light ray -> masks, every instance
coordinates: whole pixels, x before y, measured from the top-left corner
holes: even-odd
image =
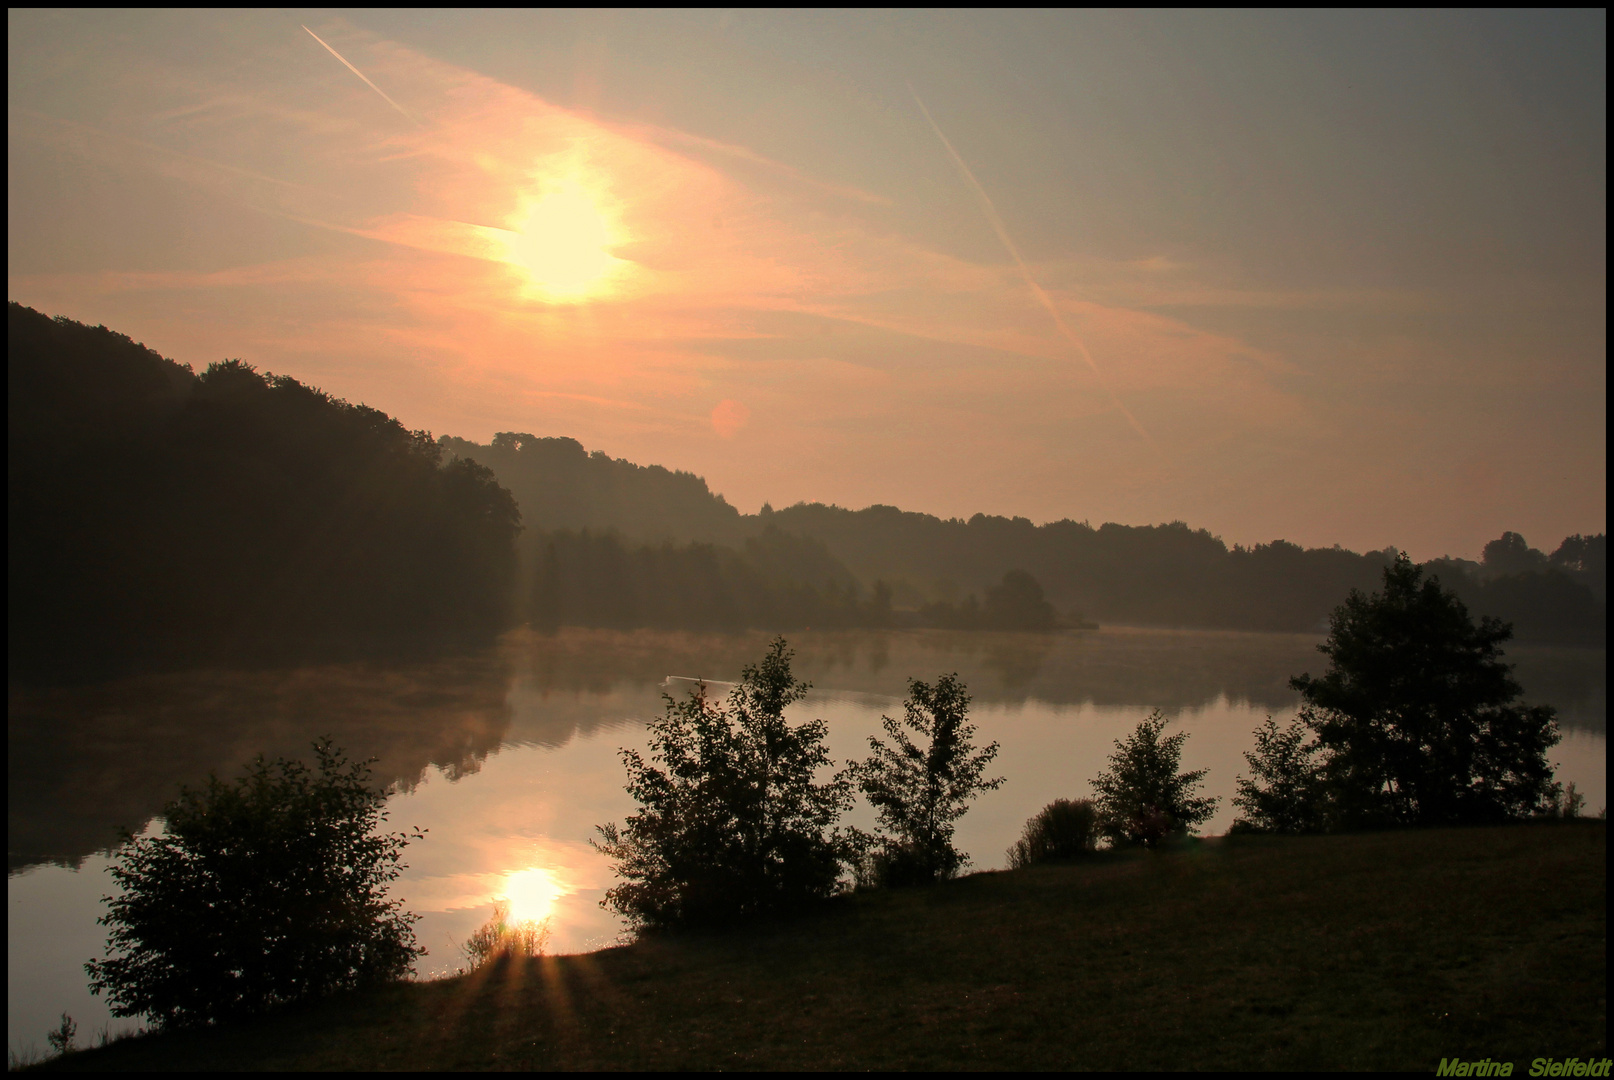
[[[953,162],[976,197],[997,237],[1011,256],[1027,286],[1050,315],[1060,333],[1071,343],[1117,408],[1137,434],[1159,452],[1159,446],[1111,388],[1086,346],[1065,321],[1057,307],[1033,276],[997,212],[990,198],[962,158],[934,120],[911,82],[908,87],[925,118],[942,143]]]
[[[332,47],[305,25],[301,27],[307,32],[337,59],[369,86],[401,114],[419,127],[425,126],[411,114],[396,102]]]

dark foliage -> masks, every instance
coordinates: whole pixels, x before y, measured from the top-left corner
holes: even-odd
[[[540,438],[529,433],[501,432],[487,445],[447,436],[439,444],[452,456],[472,458],[492,468],[519,503],[524,520],[534,532],[578,531],[617,532],[631,543],[706,542],[738,547],[751,530],[742,528],[740,514],[695,474],[611,458],[602,451],[587,452],[574,438]]]
[[[576,561],[560,539],[555,560],[546,562],[549,534],[617,534],[622,557],[664,567],[670,583],[651,585],[653,595],[677,593],[671,582],[701,576],[695,564],[716,563],[721,593],[763,597],[739,602],[743,616],[730,601],[686,608],[690,622],[659,598],[617,606],[611,618],[640,625],[788,627],[905,624],[981,629],[1041,629],[1053,623],[1043,601],[1064,614],[1065,624],[1083,625],[1088,616],[1104,622],[1307,632],[1324,630],[1329,610],[1350,588],[1371,589],[1394,553],[1302,548],[1281,540],[1242,548],[1179,522],[1144,527],[1059,521],[1037,526],[1027,519],[976,515],[965,521],[877,506],[855,511],[814,503],[742,516],[693,474],[640,466],[583,449],[575,440],[501,432],[488,447],[457,439],[441,440],[448,452],[486,462],[516,495],[530,529],[522,548],[530,566],[568,573]],[[1474,610],[1512,621],[1522,639],[1595,645],[1605,641],[1602,537],[1572,537],[1549,559],[1526,558],[1531,570],[1510,586],[1492,588],[1479,563],[1441,573]],[[536,621],[593,619],[586,602],[539,595],[532,611]],[[863,607],[853,607],[845,598],[860,582],[876,595]],[[899,610],[891,614],[879,596],[896,596]],[[1004,578],[1017,572],[1028,575],[1013,585]],[[752,539],[761,539],[771,550],[755,550]],[[790,590],[816,591],[816,600]]]
[[[1384,570],[1384,591],[1367,596],[1355,591],[1334,611],[1329,638],[1319,649],[1331,659],[1329,671],[1318,679],[1302,673],[1290,682],[1306,699],[1300,719],[1315,736],[1322,790],[1329,803],[1323,817],[1343,827],[1498,822],[1537,814],[1557,793],[1544,752],[1559,740],[1552,708],[1517,704],[1521,692],[1499,647],[1512,636],[1509,626],[1487,616],[1475,624],[1461,600],[1403,557]],[[1304,748],[1286,749],[1291,736],[1282,745],[1271,743],[1272,761],[1305,756]]]
[[[414,943],[413,916],[385,897],[386,886],[400,874],[402,847],[422,834],[379,834],[386,794],[368,787],[369,767],[349,761],[327,741],[315,745],[316,769],[283,758],[269,764],[261,757],[232,785],[212,777],[202,790],[185,789],[164,811],[162,834],[129,839],[109,871],[122,892],[105,900],[109,912],[98,921],[110,928],[107,958],[87,963],[92,991],[109,995],[114,1016],[145,1016],[161,1028],[195,1026],[267,1011],[287,1004],[402,979],[422,950]]]
[[[988,590],[984,606],[972,594],[961,603],[938,601],[924,606],[920,612],[921,619],[930,625],[944,628],[1045,631],[1054,629],[1058,622],[1054,606],[1045,599],[1042,587],[1033,576],[1023,570],[1009,570],[999,583]]]
[[[794,679],[784,638],[776,638],[760,664],[746,667],[726,706],[709,700],[703,683],[682,702],[666,696],[666,713],[650,725],[651,764],[629,749],[622,754],[629,778],[627,789],[641,806],[623,825],[602,825],[596,848],[615,861],[614,871],[624,881],[610,889],[602,903],[641,927],[705,925],[795,907],[835,892],[844,865],[854,860],[853,844],[833,827],[850,802],[851,781],[844,772],[821,784],[814,777],[831,762],[824,744],[828,725],[819,719],[792,726],[783,716],[786,708],[804,697],[808,685]]]
[[[1015,869],[1057,860],[1066,860],[1093,853],[1099,838],[1097,808],[1092,800],[1071,800],[1059,799],[1048,805],[1026,823],[1022,837],[1007,849],[1006,856],[1009,867]]]
[[[1231,548],[1213,535],[1180,522],[1149,526],[1100,525],[1064,520],[1037,526],[1027,519],[986,516],[947,520],[882,505],[855,511],[819,504],[801,504],[754,519],[821,542],[860,579],[916,584],[973,626],[985,617],[979,598],[1008,570],[1021,569],[1034,576],[1058,610],[1083,613],[1101,622],[1303,632],[1324,629],[1329,611],[1350,589],[1372,589],[1394,552],[1355,553],[1338,547],[1308,549],[1283,541]],[[1514,622],[1522,639],[1598,646],[1606,640],[1602,535],[1567,544],[1562,557],[1554,553],[1545,572],[1528,574],[1514,587],[1487,590],[1479,577],[1448,581],[1478,612]],[[961,601],[934,591],[941,582],[955,583],[967,594]]]
[[[76,1022],[64,1011],[60,1018],[57,1028],[47,1033],[47,1042],[55,1053],[59,1056],[67,1054],[73,1050],[77,1027]]]
[[[1185,731],[1162,739],[1163,732],[1169,721],[1156,710],[1124,740],[1116,740],[1117,751],[1110,756],[1110,768],[1093,780],[1099,831],[1115,845],[1154,846],[1169,838],[1183,836],[1213,815],[1217,799],[1194,796],[1207,770],[1179,773],[1182,747],[1188,736]]]
[[[877,587],[872,597],[863,598],[854,578],[819,544],[770,529],[746,542],[744,553],[709,543],[634,544],[615,534],[561,531],[541,538],[530,605],[532,623],[541,627],[573,625],[625,628],[646,627],[726,630],[750,628],[783,629],[883,625],[890,617],[889,591]]]
[[[1265,724],[1254,733],[1256,750],[1244,752],[1251,776],[1237,780],[1238,795],[1232,800],[1240,812],[1231,828],[1236,832],[1304,833],[1326,831],[1334,824],[1315,741],[1310,739],[1312,729],[1299,718],[1280,728],[1269,715]]]
[[[214,364],[200,376],[107,329],[51,318],[13,303],[8,308],[8,655],[13,672],[102,671],[148,665],[313,658],[417,648],[485,638],[509,625],[519,514],[487,469],[467,459],[447,463],[427,432],[410,432],[381,412],[334,399],[291,378],[262,375],[238,360]]]
[[[970,801],[981,792],[998,788],[1005,778],[983,779],[983,772],[999,752],[997,742],[977,750],[972,741],[976,727],[967,721],[970,698],[956,674],[940,676],[934,685],[911,679],[902,723],[882,716],[890,744],[870,736],[871,756],[856,767],[856,782],[876,810],[882,830],[863,877],[871,884],[892,885],[925,884],[953,878],[969,859],[953,847],[954,824],[967,811]],[[909,732],[923,740],[924,745],[916,745]]]
[[[1606,602],[1606,533],[1587,536],[1576,534],[1565,539],[1549,558],[1551,566],[1567,573],[1590,590],[1600,602]]]

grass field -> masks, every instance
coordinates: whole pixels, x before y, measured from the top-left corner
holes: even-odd
[[[792,922],[739,928],[722,935],[662,937],[602,952],[496,965],[464,977],[404,986],[226,1029],[133,1039],[48,1062],[45,1067],[100,1069],[933,1069],[1433,1069],[1442,1057],[1510,1059],[1521,1076],[1532,1058],[1606,1054],[1606,825],[1586,822],[1306,838],[1232,837],[1170,852],[1105,854],[1085,863],[974,875],[934,889],[859,893]]]

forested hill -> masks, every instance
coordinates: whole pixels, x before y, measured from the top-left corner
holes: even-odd
[[[508,626],[514,583],[518,508],[485,467],[460,459],[444,465],[442,451],[427,433],[410,431],[380,411],[336,400],[291,378],[266,376],[235,360],[213,365],[200,375],[104,327],[90,327],[11,303],[8,307],[8,667],[13,674],[93,672],[156,664],[359,655],[486,638]]]
[[[528,528],[544,531],[592,529],[617,532],[630,541],[710,542],[734,547],[759,530],[746,526],[737,510],[707,488],[705,481],[692,473],[670,471],[658,465],[642,466],[595,451],[588,454],[577,440],[563,437],[540,438],[524,433],[499,433],[488,446],[449,436],[438,441],[447,454],[476,460],[490,467],[518,501]]]
[[[742,516],[694,474],[638,465],[586,450],[575,440],[503,433],[486,446],[454,438],[441,441],[446,450],[488,463],[521,504],[531,559],[544,565],[532,614],[542,621],[546,602],[554,618],[607,618],[602,609],[589,614],[582,592],[570,601],[554,599],[574,590],[603,597],[630,572],[638,579],[672,576],[700,580],[707,595],[721,582],[738,594],[752,590],[738,570],[718,572],[719,553],[677,555],[666,545],[713,544],[747,551],[749,541],[779,534],[815,541],[815,565],[832,560],[849,571],[867,595],[882,581],[897,609],[931,613],[990,594],[1010,571],[1029,571],[1067,624],[1088,617],[1102,622],[1252,630],[1317,631],[1351,589],[1375,590],[1390,553],[1304,548],[1279,540],[1245,549],[1179,522],[1148,527],[1057,521],[1038,526],[1026,519],[978,515],[962,521],[878,505],[856,511],[814,503]],[[1606,635],[1605,536],[1568,538],[1549,556],[1510,533],[1488,547],[1484,563],[1440,559],[1429,567],[1476,612],[1512,621],[1520,640],[1602,645]],[[822,583],[827,572],[795,573],[775,564],[767,576]],[[614,598],[609,609],[626,613],[632,606],[626,598]],[[660,554],[630,554],[635,544],[650,543]],[[545,537],[559,530],[558,546],[548,552]],[[592,530],[593,540],[571,534]]]
[[[857,511],[819,504],[801,504],[754,519],[820,541],[858,576],[892,582],[899,607],[917,591],[982,590],[1011,567],[1031,572],[1057,607],[1105,622],[1234,629],[1306,631],[1324,629],[1329,612],[1353,589],[1376,591],[1392,552],[1355,553],[1338,547],[1305,549],[1281,540],[1244,548],[1178,522],[1156,526],[1090,525],[1065,520],[1036,526],[1026,519],[985,516],[945,520],[880,505]],[[1484,563],[1439,559],[1428,567],[1476,613],[1511,621],[1520,640],[1601,645],[1606,639],[1605,535],[1568,537],[1550,556],[1528,547],[1515,532],[1487,545]]]
[[[197,374],[110,330],[47,316],[14,303],[8,306],[8,665],[13,674],[108,671],[161,664],[320,659],[426,649],[485,640],[516,622],[723,629],[901,625],[1031,630],[1099,622],[1315,632],[1351,589],[1376,590],[1387,553],[1303,548],[1280,541],[1243,549],[1181,523],[1138,527],[977,516],[962,521],[878,506],[855,511],[810,503],[743,516],[694,475],[588,453],[576,440],[504,432],[488,446],[409,430],[385,414],[228,360]],[[1442,559],[1429,567],[1476,612],[1512,621],[1520,640],[1602,645],[1606,637],[1606,537],[1568,537],[1549,556],[1511,532],[1487,546],[1482,563]]]

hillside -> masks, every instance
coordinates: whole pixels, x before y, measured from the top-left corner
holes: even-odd
[[[104,327],[89,327],[10,303],[8,311],[8,660],[12,673],[102,673],[138,666],[361,655],[487,639],[509,625],[517,507],[487,469],[463,460],[446,461],[432,439],[373,409],[340,401],[287,377],[269,377],[236,360],[214,364],[200,375]]]
[[[488,446],[450,437],[439,442],[447,451],[487,463],[522,507],[529,578],[536,573],[547,531],[617,532],[628,547],[703,544],[744,551],[749,540],[778,533],[809,540],[811,569],[774,558],[758,580],[799,581],[821,589],[826,581],[851,579],[865,592],[884,582],[899,610],[984,596],[1010,571],[1029,571],[1065,621],[1290,632],[1323,631],[1330,611],[1352,590],[1374,591],[1390,553],[1302,547],[1282,540],[1242,548],[1181,522],[1143,526],[1062,521],[1036,525],[1027,519],[984,515],[952,520],[877,504],[857,511],[813,502],[743,516],[694,475],[588,453],[576,440],[501,432]],[[1508,533],[1483,564],[1444,558],[1429,567],[1477,613],[1511,621],[1520,641],[1600,646],[1606,642],[1605,536],[1567,538],[1550,557]],[[723,589],[751,589],[745,572],[723,574]],[[584,575],[610,553],[570,562]],[[768,604],[763,611],[806,611],[795,604]]]
[[[1432,1070],[1442,1058],[1512,1060],[1520,1076],[1534,1057],[1606,1054],[1606,825],[1597,821],[1305,838],[1230,838],[1173,852],[1117,854],[1078,864],[974,875],[936,888],[858,893],[797,922],[740,928],[723,935],[660,938],[601,952],[490,967],[466,977],[416,984],[227,1029],[129,1040],[50,1063],[81,1069],[1005,1069]]]

